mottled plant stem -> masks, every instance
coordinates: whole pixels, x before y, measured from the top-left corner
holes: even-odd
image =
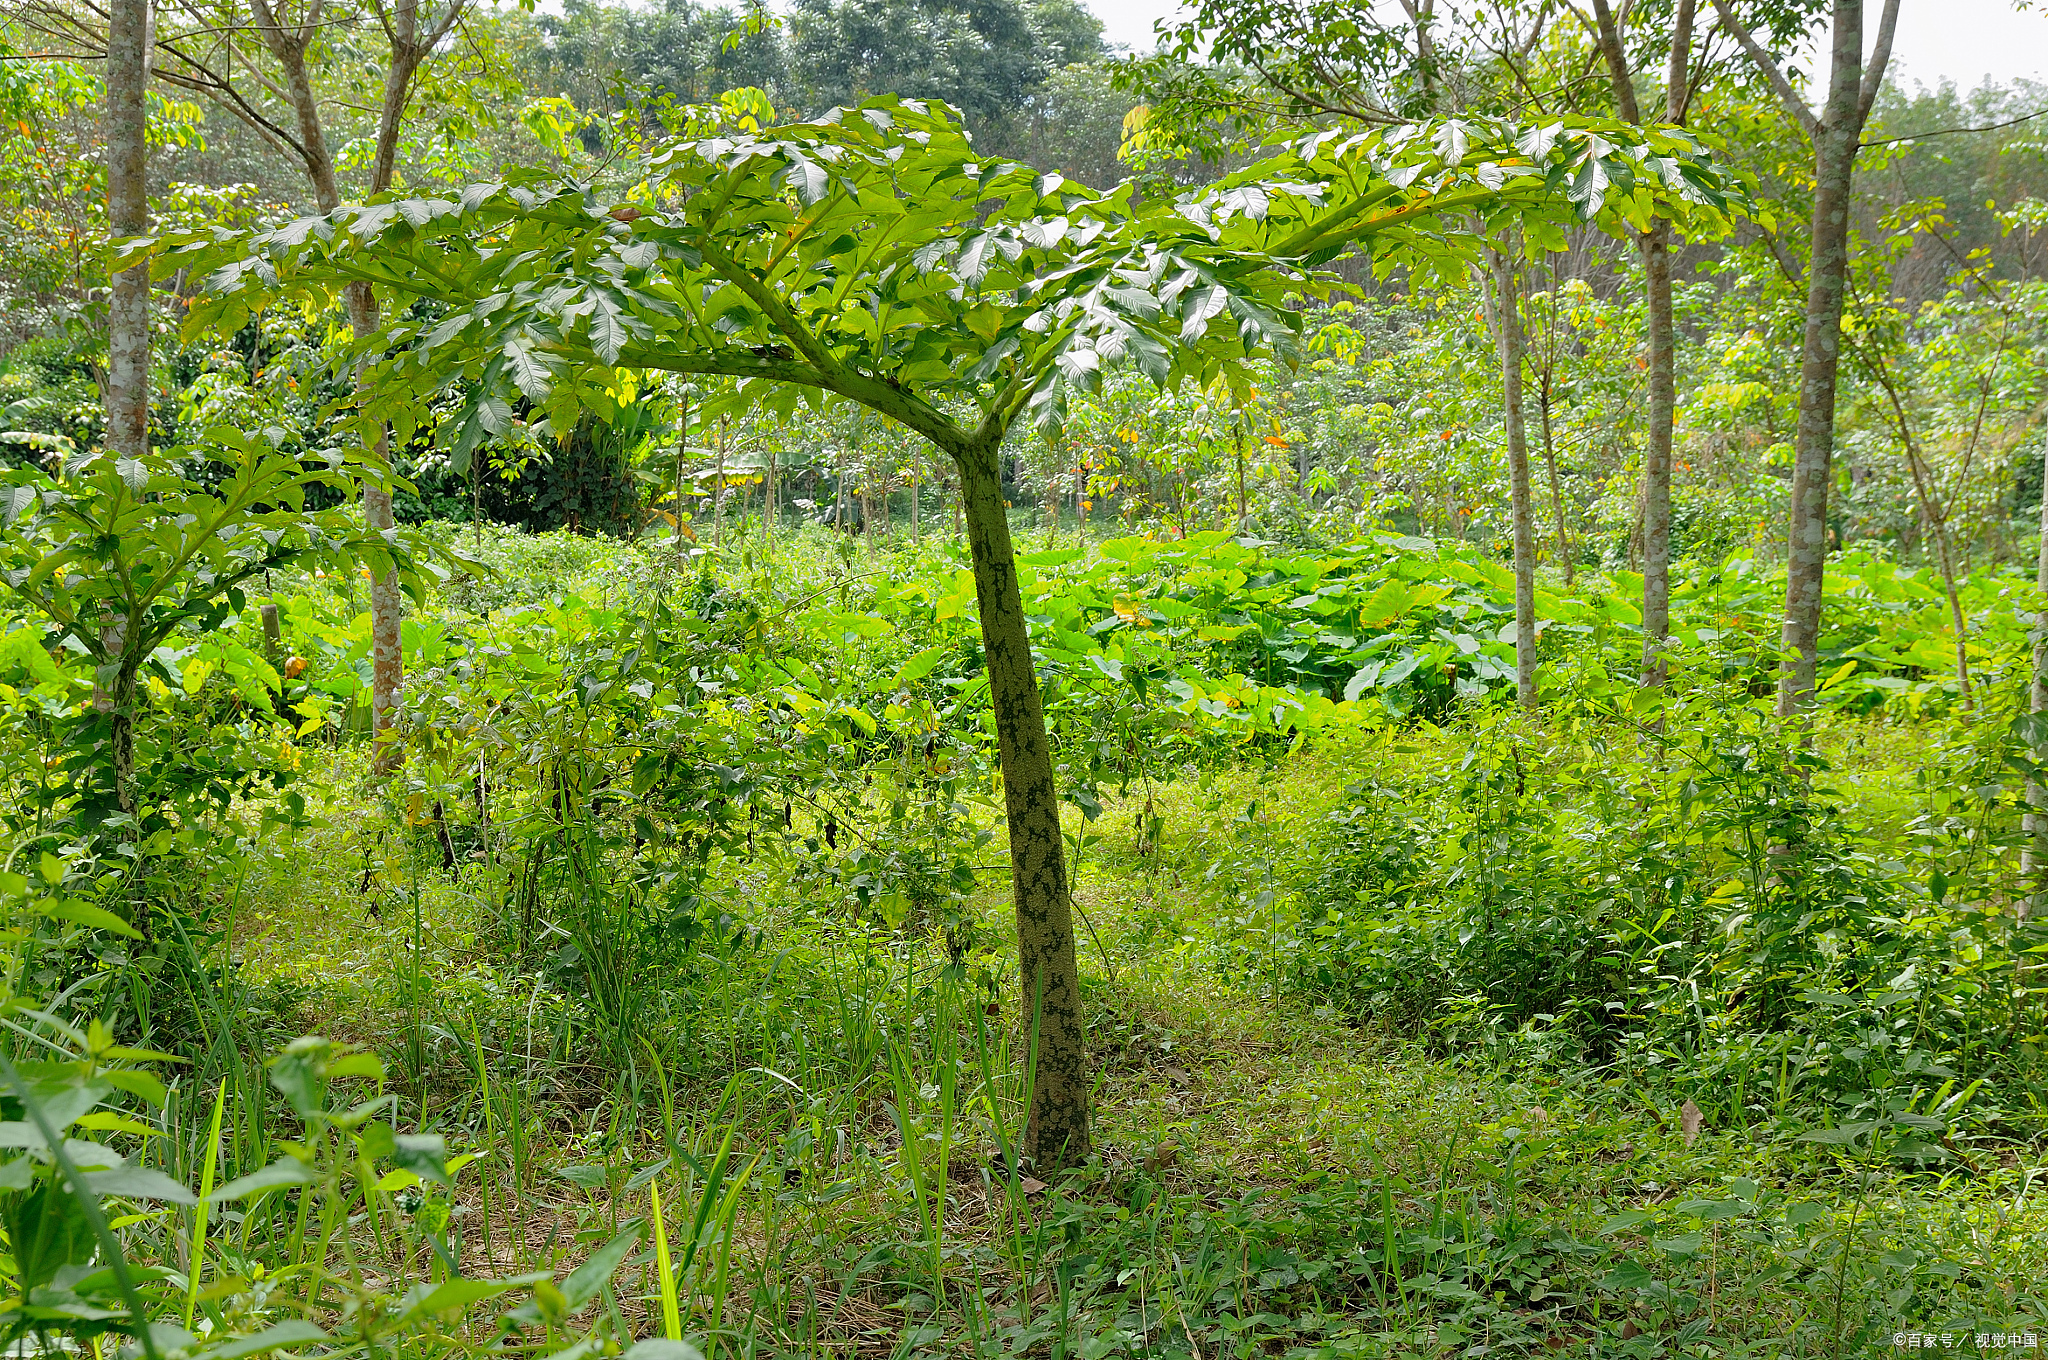
[[[1042,1168],[1077,1164],[1089,1151],[1088,1071],[1076,945],[1050,744],[1032,660],[1008,520],[999,477],[997,444],[993,440],[972,442],[955,450],[999,744],[999,756],[1007,817],[1022,986],[1021,1013],[1025,1024],[1037,1023],[1036,1071],[1024,1142],[1025,1155]]]

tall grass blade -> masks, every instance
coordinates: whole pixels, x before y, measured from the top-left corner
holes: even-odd
[[[651,1213],[665,1335],[669,1341],[682,1342],[679,1300],[657,1180],[650,1181]]]
[[[206,1155],[202,1169],[198,1203],[195,1208],[190,1247],[188,1253],[188,1283],[181,1324],[189,1331],[192,1327],[197,1295],[204,1267],[204,1255],[210,1210],[209,1197],[212,1193],[220,1148],[220,1137],[227,1081],[224,1077],[218,1087],[206,1141]]]

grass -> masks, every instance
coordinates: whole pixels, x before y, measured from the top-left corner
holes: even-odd
[[[484,1156],[464,1178],[453,1218],[471,1260],[501,1271],[562,1266],[646,1213],[659,1188],[683,1296],[665,1298],[651,1259],[629,1263],[613,1305],[633,1334],[684,1334],[729,1354],[1363,1355],[1489,1353],[1844,1355],[1888,1353],[1894,1330],[2047,1327],[2048,1212],[2024,1147],[1973,1175],[1911,1175],[1738,1129],[1709,1128],[1690,1142],[1668,1097],[1510,1054],[1482,1063],[1348,1022],[1242,964],[1244,939],[1270,927],[1236,881],[1326,813],[1358,753],[1333,744],[1266,770],[1171,782],[1150,791],[1168,832],[1147,848],[1132,825],[1144,795],[1105,804],[1077,884],[1099,1062],[1097,1161],[1060,1184],[1010,1183],[999,1153],[1019,1114],[1016,1019],[998,978],[999,1018],[973,1023],[984,993],[943,973],[935,943],[817,914],[759,864],[746,868],[750,919],[775,945],[708,964],[694,979],[701,1045],[622,1107],[587,1061],[561,981],[510,972],[491,944],[489,874],[472,867],[449,879],[387,820],[350,757],[336,758],[325,824],[254,885],[235,940],[249,982],[298,997],[298,1019],[382,1050],[427,1122]],[[1006,901],[993,882],[976,899],[985,931],[1002,940]],[[1905,758],[1883,732],[1835,738]],[[1452,760],[1455,736],[1413,758]]]

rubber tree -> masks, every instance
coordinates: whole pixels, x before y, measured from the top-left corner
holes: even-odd
[[[1676,410],[1676,330],[1671,269],[1672,222],[1662,216],[1632,236],[1644,269],[1645,331],[1647,355],[1645,427],[1646,443],[1641,475],[1643,516],[1642,686],[1661,689],[1668,675],[1664,648],[1668,639],[1671,541],[1671,480]],[[1647,27],[1663,41],[1664,72],[1661,120],[1670,126],[1684,126],[1700,76],[1694,67],[1696,0],[1675,0],[1670,9],[1629,6],[1637,25]],[[1628,123],[1644,123],[1644,104],[1637,94],[1638,65],[1609,0],[1590,0],[1590,14],[1574,9],[1596,43],[1607,72],[1617,112]]]
[[[296,132],[286,143],[300,159],[321,212],[333,211],[342,201],[334,160],[309,64],[312,54],[322,50],[323,0],[307,0],[293,20],[283,18],[270,0],[249,0],[256,33],[282,73]],[[393,186],[399,137],[418,70],[466,12],[470,0],[448,0],[422,7],[418,0],[373,0],[372,6],[388,47],[366,193],[383,194]],[[403,601],[397,572],[384,570],[371,576],[372,656],[372,730],[379,744],[373,764],[381,772],[389,772],[403,759],[396,728],[403,681],[402,621]],[[345,290],[346,310],[355,340],[365,343],[379,332],[380,308],[373,284],[361,282]],[[392,490],[387,477],[366,478],[362,491],[365,520],[371,529],[388,533],[394,528]],[[370,431],[377,467],[388,462],[389,430],[380,424]]]
[[[149,77],[150,0],[112,0],[108,12],[105,71],[106,99],[103,114],[109,235],[116,240],[143,237],[149,229],[145,95]],[[147,455],[151,389],[149,271],[146,262],[113,272],[108,309],[108,356],[103,391],[106,452],[131,464]],[[133,665],[114,664],[97,677],[96,698],[109,719],[111,755],[120,810],[131,817],[135,814],[133,729],[136,674]],[[117,609],[109,609],[93,626],[103,648],[125,657],[124,636],[131,631],[129,616]]]
[[[1511,247],[1489,249],[1489,301],[1503,385],[1503,434],[1509,469],[1516,628],[1516,702],[1532,712],[1538,705],[1537,681],[1538,647],[1535,589],[1536,542],[1523,386],[1527,342],[1523,314],[1523,282],[1520,255]]]
[[[2022,890],[2017,911],[2021,915],[2031,914],[2048,898],[2048,884],[2041,881],[2048,870],[2048,784],[2038,772],[2048,765],[2048,609],[2036,614],[2031,632],[2031,679],[2027,720],[2030,754],[2037,770],[2028,781],[2026,791],[2028,810],[2023,817],[2024,836],[2021,871]],[[2048,439],[2042,441],[2044,487],[2039,514],[2040,536],[2037,546],[2036,585],[2039,598],[2048,599]]]
[[[1157,55],[1125,61],[1118,82],[1150,98],[1136,141],[1160,152],[1239,153],[1269,133],[1262,117],[1377,125],[1481,95],[1535,108],[1571,103],[1570,83],[1558,89],[1530,61],[1545,45],[1550,6],[1438,15],[1432,3],[1404,0],[1400,21],[1389,10],[1371,14],[1344,0],[1191,0]],[[1675,401],[1675,337],[1668,247],[1675,233],[1717,237],[1729,228],[1722,206],[1663,196],[1651,211],[1591,213],[1605,231],[1635,240],[1644,257],[1649,307],[1649,445],[1645,459],[1644,683],[1662,685],[1662,645],[1668,631],[1671,448]],[[1523,266],[1567,244],[1550,219],[1511,238],[1495,231],[1492,258],[1472,272],[1500,356],[1518,594],[1532,598],[1536,548],[1533,521],[1526,530],[1527,441],[1520,393],[1528,348],[1522,322]],[[1639,127],[1644,121],[1623,22],[1668,37],[1664,122],[1680,127],[1699,76],[1693,69],[1695,0],[1624,6],[1619,21],[1604,0],[1594,0],[1591,12],[1567,4],[1595,41],[1613,84],[1622,121]],[[1535,645],[1532,604],[1518,622],[1518,695],[1533,705]],[[1492,70],[1498,90],[1446,78],[1453,66],[1472,74]],[[1552,459],[1551,474],[1561,556],[1569,551]],[[1605,184],[1572,185],[1596,203],[1606,195]],[[1438,34],[1440,17],[1449,20],[1449,34]]]
[[[1596,179],[1619,199],[1665,183],[1676,193],[1710,197],[1715,181],[1690,143],[1632,144],[1620,130],[1555,127],[1527,137],[1494,123],[1317,137],[1197,191],[1142,201],[1131,184],[1107,194],[976,152],[950,109],[884,98],[804,124],[694,138],[665,151],[625,202],[539,169],[443,198],[349,206],[272,232],[167,245],[159,266],[209,268],[193,325],[231,326],[281,294],[335,296],[359,284],[435,302],[436,321],[394,315],[373,342],[369,410],[408,437],[437,397],[459,381],[470,395],[457,439],[513,432],[515,403],[524,402],[537,423],[565,428],[587,410],[607,417],[630,389],[621,372],[657,371],[738,379],[706,407],[704,419],[754,408],[789,415],[799,401],[846,403],[890,418],[924,438],[957,469],[997,732],[1021,977],[1020,1013],[1035,1030],[1036,1071],[1023,1149],[1042,1168],[1086,1155],[1090,1075],[1055,768],[1037,684],[999,468],[1006,437],[1023,424],[1059,439],[1070,393],[1096,389],[1108,367],[1130,363],[1159,386],[1220,383],[1248,393],[1253,358],[1292,355],[1304,299],[1327,287],[1321,264],[1360,249],[1380,267],[1462,274],[1477,259],[1473,223],[1570,214],[1573,187]]]
[[[1900,0],[1885,0],[1870,51],[1866,53],[1864,0],[1833,0],[1820,10],[1805,4],[1757,6],[1782,51],[1785,36],[1803,33],[1818,13],[1826,13],[1830,26],[1826,99],[1816,114],[1771,54],[1725,0],[1712,0],[1719,20],[1804,134],[1813,152],[1813,193],[1793,477],[1789,515],[1787,588],[1781,636],[1784,658],[1776,711],[1785,719],[1800,713],[1814,692],[1827,544],[1827,523],[1841,350],[1841,322],[1848,281],[1852,179],[1862,134],[1888,66]]]
[[[153,78],[177,90],[204,98],[255,133],[259,140],[300,167],[318,211],[332,211],[343,199],[328,111],[361,108],[368,101],[372,119],[364,194],[377,195],[393,188],[401,136],[420,72],[474,7],[474,0],[370,0],[360,5],[339,5],[330,0],[166,0],[147,38]],[[402,757],[396,727],[403,677],[401,630],[403,599],[398,576],[385,570],[371,576],[373,730],[379,738],[376,766],[387,773]],[[47,0],[25,0],[14,9],[19,20],[64,48],[85,52],[112,51],[126,0],[119,0],[106,11]],[[364,463],[363,502],[365,521],[388,537],[393,530],[392,491],[387,471],[388,433],[366,428],[365,436],[376,455]],[[344,308],[358,342],[378,333],[380,303],[367,284],[347,295]],[[371,102],[331,86],[356,78],[367,58],[376,92]],[[374,57],[345,35],[357,30],[372,34]]]

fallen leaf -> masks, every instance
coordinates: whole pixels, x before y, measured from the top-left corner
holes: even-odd
[[[1043,1191],[1048,1187],[1046,1183],[1027,1175],[1021,1178],[1020,1185],[1025,1195],[1034,1195]]]

